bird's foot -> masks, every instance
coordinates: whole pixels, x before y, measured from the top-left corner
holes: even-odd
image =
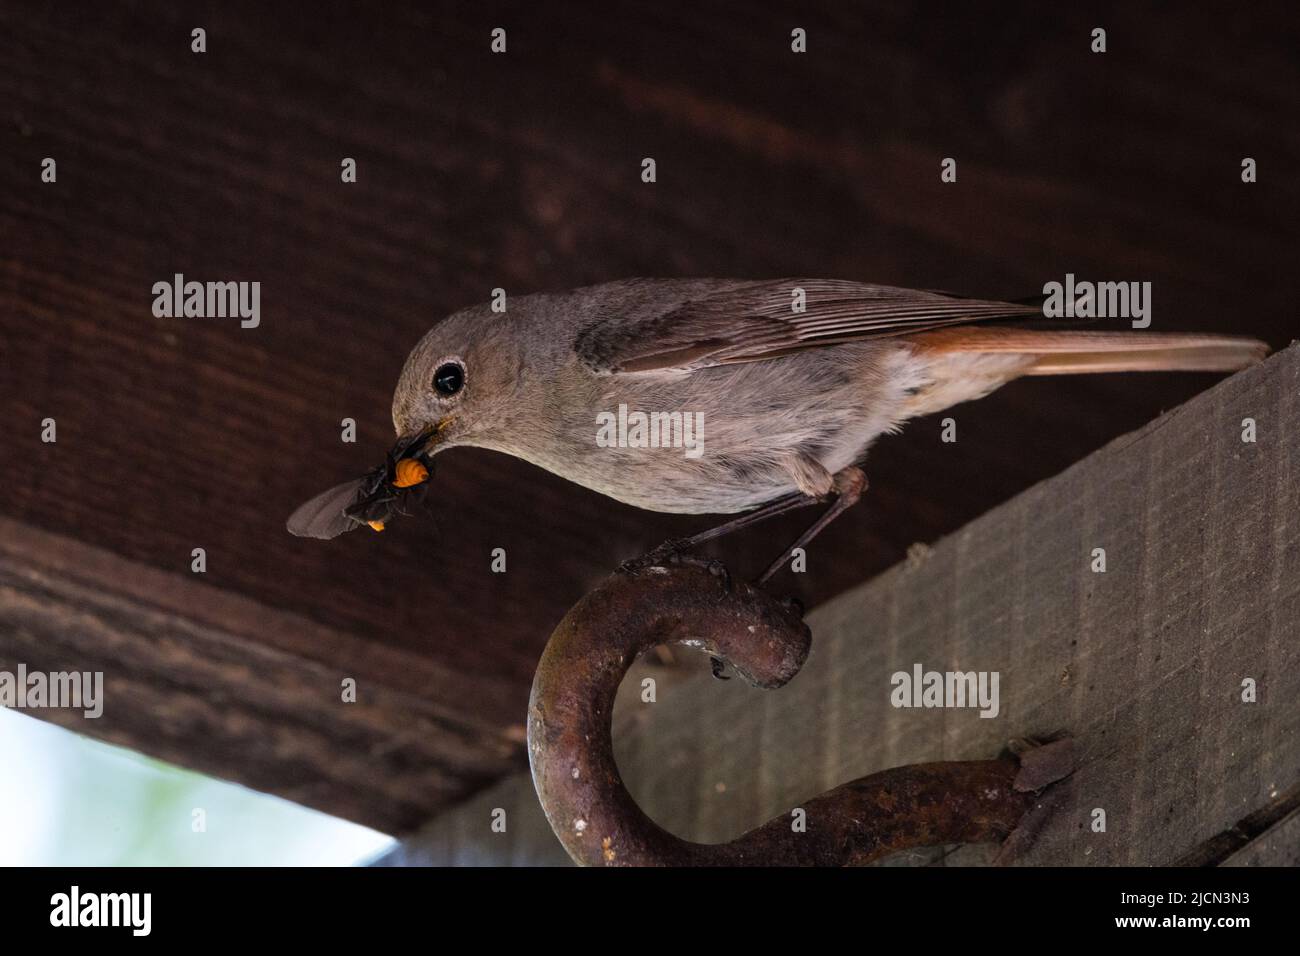
[[[687,539],[670,539],[652,550],[640,556],[627,560],[617,567],[616,573],[634,575],[650,568],[687,563],[694,564],[705,568],[719,580],[725,590],[730,591],[732,584],[731,574],[720,560],[697,555],[691,550],[694,545]]]
[[[689,545],[684,539],[669,539],[657,547],[637,557],[629,559],[618,566],[617,573],[624,574],[634,574],[647,568],[679,562],[686,553]]]

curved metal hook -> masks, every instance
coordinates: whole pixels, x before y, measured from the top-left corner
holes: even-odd
[[[807,831],[794,833],[788,816],[780,816],[730,842],[710,846],[681,840],[646,817],[624,786],[613,756],[611,718],[615,695],[626,672],[638,655],[659,643],[682,642],[726,661],[752,685],[775,689],[790,680],[806,661],[812,637],[798,610],[749,585],[733,584],[717,564],[686,559],[674,564],[610,577],[576,604],[555,629],[537,668],[529,704],[528,747],[535,786],[550,824],[572,859],[586,865],[860,865],[903,849],[944,844],[1002,841],[1036,800],[1034,791],[1070,772],[1068,741],[1030,751],[1020,759],[921,764],[887,770],[847,783],[805,803]]]

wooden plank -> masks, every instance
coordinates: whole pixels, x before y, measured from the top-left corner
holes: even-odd
[[[1248,816],[1293,807],[1300,767],[1300,344],[1223,383],[981,517],[921,555],[823,605],[810,615],[814,646],[804,670],[780,691],[764,692],[704,675],[661,687],[656,704],[640,704],[633,680],[624,682],[615,752],[630,789],[653,819],[682,836],[707,843],[728,839],[846,780],[910,762],[992,757],[1011,739],[1067,732],[1077,739],[1081,764],[1024,863],[1158,865],[1183,859]],[[527,804],[532,782],[524,776],[432,823],[393,859],[429,863],[557,860],[558,847],[539,811]],[[920,663],[927,669],[1000,673],[999,715],[988,720],[969,709],[897,709],[890,704],[891,675]],[[1260,859],[1284,859],[1293,849],[1291,819],[1275,828],[1278,842],[1254,849]],[[909,862],[985,863],[987,852],[970,848],[951,855],[916,854]],[[491,806],[517,808],[506,836],[489,831]],[[1257,422],[1258,442],[1242,443],[1242,419]],[[1106,571],[1092,571],[1093,548],[1106,549]],[[1243,701],[1243,680],[1255,681],[1257,701]],[[1092,829],[1097,809],[1105,810],[1105,832]]]
[[[1300,867],[1300,809],[1291,813],[1275,825],[1253,839],[1240,849],[1231,854],[1221,865],[1233,867]]]
[[[433,812],[520,765],[522,730],[509,684],[482,678],[472,687],[432,661],[395,649],[381,647],[175,574],[160,572],[71,540],[0,518],[0,670],[104,672],[104,714],[92,720],[75,710],[33,710],[27,712],[81,732],[391,832],[406,831]],[[355,702],[344,702],[343,681],[355,680]]]
[[[372,465],[387,444],[389,393],[407,350],[435,319],[503,287],[514,295],[636,275],[827,275],[987,295],[1027,295],[1066,273],[1155,283],[1156,327],[1251,332],[1282,345],[1295,331],[1291,273],[1300,184],[1280,171],[1298,165],[1296,20],[1282,4],[1231,19],[1207,10],[1145,11],[1122,4],[1045,11],[1029,1],[937,9],[909,0],[863,11],[838,4],[699,6],[687,18],[651,3],[613,4],[599,16],[560,4],[314,3],[309,17],[295,8],[231,2],[197,13],[167,2],[80,7],[16,0],[0,6],[0,92],[7,135],[0,137],[0,284],[0,404],[4,422],[0,514],[169,573],[186,573],[191,547],[207,548],[212,585],[365,641],[375,661],[423,661],[456,675],[463,688],[505,680],[515,696],[494,736],[509,735],[545,637],[567,607],[620,560],[709,521],[639,513],[498,455],[458,451],[439,468],[435,518],[322,545],[288,538],[281,522],[303,497]],[[1120,376],[1088,381],[1021,382],[957,412],[962,440],[944,446],[932,421],[872,451],[870,499],[818,540],[811,572],[793,583],[811,607],[895,563],[913,541],[931,541],[1206,386],[1205,376]],[[261,326],[155,319],[150,287],[178,271],[192,278],[261,281]],[[740,572],[758,569],[805,519],[794,515],[713,548]],[[1111,52],[1089,55],[1085,37],[1098,21],[1110,29]],[[796,19],[810,31],[810,53],[791,55],[788,30]],[[509,28],[510,53],[492,57],[486,39],[495,25]],[[147,750],[156,720],[143,708],[131,721]],[[465,786],[476,785],[491,749],[464,763]],[[959,158],[959,183],[939,182],[939,159]],[[360,423],[357,447],[337,440],[344,415]],[[1240,183],[1241,156],[1258,158],[1260,182]],[[358,183],[339,183],[341,157],[358,158]],[[658,158],[659,182],[640,183],[639,161]],[[39,441],[43,417],[58,419],[58,445]],[[208,53],[189,52],[190,29],[208,30]],[[494,547],[508,550],[509,574],[488,570]],[[58,183],[38,181],[45,156],[58,159]],[[233,750],[223,776],[247,775]]]

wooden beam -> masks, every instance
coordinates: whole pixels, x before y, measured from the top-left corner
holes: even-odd
[[[1093,10],[1008,2],[996,24],[975,4],[936,9],[912,0],[847,13],[841,4],[801,6],[811,52],[791,55],[785,13],[698,5],[689,22],[652,3],[617,4],[597,18],[577,6],[507,0],[489,5],[318,1],[307,18],[291,5],[210,5],[201,22],[179,4],[0,4],[1,159],[0,292],[1,514],[174,576],[186,574],[192,547],[208,550],[208,584],[364,642],[367,659],[396,666],[375,678],[392,687],[429,664],[476,703],[507,683],[513,696],[481,753],[446,754],[449,794],[475,787],[525,707],[530,676],[549,629],[581,594],[618,562],[713,520],[638,512],[497,454],[458,450],[439,464],[432,517],[326,543],[295,540],[282,520],[304,498],[378,462],[391,437],[390,394],[407,351],[436,319],[504,287],[512,297],[630,276],[827,276],[993,296],[1026,296],[1065,274],[1155,283],[1155,328],[1254,333],[1280,346],[1294,331],[1292,234],[1300,191],[1289,169],[1297,152],[1294,25],[1265,15],[1238,18],[1226,39],[1221,16],[1203,9],[1151,10],[1117,3],[1105,18],[1116,44],[1103,58],[1086,51]],[[1020,382],[956,411],[962,440],[943,445],[935,421],[918,422],[871,452],[869,499],[819,538],[812,568],[793,583],[810,607],[891,566],[914,541],[932,541],[1206,386],[1207,376],[1159,376]],[[154,317],[151,286],[179,271],[194,279],[260,281],[261,325]],[[806,518],[796,514],[711,547],[739,573],[760,569]],[[204,756],[205,766],[229,778],[275,777],[243,766],[236,748]],[[159,724],[142,696],[130,721],[145,748]],[[1238,164],[1246,154],[1259,160],[1259,183],[1241,183]],[[509,54],[489,53],[489,31],[509,27]],[[938,162],[956,152],[959,183],[940,182]],[[658,183],[639,181],[643,156],[658,158]],[[357,420],[358,444],[339,442],[341,418]],[[190,52],[190,30],[207,29],[207,53]],[[340,182],[342,158],[358,160],[357,183]],[[41,442],[43,418],[57,419],[59,443]],[[57,183],[39,181],[44,157],[57,159]],[[489,570],[496,547],[508,551],[509,573]]]
[[[624,681],[616,739],[619,767],[647,814],[675,833],[704,843],[726,840],[846,780],[910,762],[993,757],[1011,739],[1067,732],[1076,738],[1081,767],[1055,796],[1060,801],[1023,862],[1041,864],[1165,864],[1181,860],[1243,864],[1294,859],[1300,844],[1294,811],[1300,803],[1300,403],[1299,344],[1203,394],[981,517],[926,552],[816,609],[810,616],[814,648],[802,672],[782,690],[765,692],[699,675],[661,689],[656,703],[641,703],[636,679]],[[560,863],[564,859],[523,774],[436,820],[385,860],[389,863]],[[927,669],[998,672],[1001,708],[988,720],[969,709],[901,709],[891,705],[891,674]],[[986,862],[987,850],[971,847],[949,854],[914,854],[906,862]],[[494,806],[508,810],[507,833],[490,831]],[[1244,418],[1256,421],[1257,442],[1242,442]],[[1095,549],[1105,549],[1105,572],[1094,571]]]
[[[104,672],[104,714],[93,720],[74,710],[32,710],[28,713],[104,740],[234,781],[388,832],[403,832],[441,808],[522,765],[522,713],[510,684],[482,676],[471,685],[427,658],[368,642],[199,582],[197,577],[166,573],[0,517],[0,670]],[[356,681],[355,703],[344,702],[343,681]]]
[[[1265,831],[1252,837],[1225,859],[1222,865],[1235,867],[1239,866],[1300,867],[1300,810],[1296,810]]]

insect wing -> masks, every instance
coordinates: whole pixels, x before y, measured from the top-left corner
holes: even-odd
[[[393,515],[393,503],[399,495],[385,485],[377,491],[356,501],[345,509],[345,517],[357,522],[368,522],[373,521],[386,522]]]
[[[287,531],[297,536],[326,539],[335,537],[358,526],[359,522],[345,513],[371,481],[370,475],[337,485],[311,499],[296,509],[286,522]]]

